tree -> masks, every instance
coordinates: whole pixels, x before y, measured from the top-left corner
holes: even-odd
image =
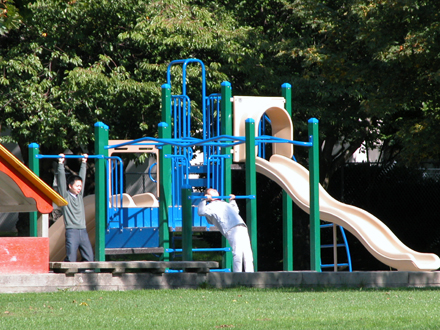
[[[439,62],[437,57],[438,51],[439,3],[435,1],[365,1],[325,0],[321,1],[298,0],[291,2],[285,1],[284,14],[277,17],[287,17],[278,36],[271,34],[277,53],[273,60],[292,66],[290,80],[293,84],[293,94],[295,127],[300,136],[306,137],[306,129],[303,123],[312,116],[320,120],[322,146],[321,159],[322,182],[327,185],[332,175],[364,141],[370,146],[380,140],[392,151],[383,153],[390,159],[409,160],[407,151],[414,149],[407,139],[416,127],[429,127],[428,122],[436,111]],[[420,159],[422,153],[418,153],[414,158]],[[291,26],[290,32],[286,25]]]
[[[218,91],[220,83],[227,78],[221,70],[221,63],[235,61],[239,55],[239,40],[245,36],[247,30],[238,27],[228,15],[214,4],[207,8],[194,6],[191,1],[155,1],[147,3],[135,0],[113,1],[106,0],[92,1],[66,1],[50,0],[26,4],[25,8],[30,13],[19,30],[10,31],[7,39],[0,38],[0,85],[0,123],[11,130],[10,136],[2,136],[3,141],[18,143],[25,158],[27,154],[27,145],[31,142],[39,143],[44,154],[56,154],[68,148],[75,152],[93,152],[93,124],[100,120],[110,126],[110,138],[129,139],[156,135],[160,116],[160,86],[165,82],[166,68],[172,59],[198,57],[208,60],[209,87]],[[188,79],[198,79],[199,69],[191,68]]]
[[[160,117],[160,85],[165,82],[165,68],[172,59],[198,57],[208,64],[208,89],[216,92],[222,79],[231,81],[235,94],[256,95],[279,95],[280,84],[290,82],[293,86],[295,139],[307,140],[306,122],[311,116],[320,119],[322,148],[321,159],[322,182],[327,185],[332,175],[364,141],[370,146],[379,140],[384,141],[386,159],[416,161],[425,158],[438,158],[437,118],[438,52],[438,2],[431,0],[355,0],[297,0],[290,2],[283,0],[238,1],[166,0],[144,3],[134,0],[114,1],[61,1],[51,0],[17,5],[22,13],[26,11],[23,26],[0,39],[0,85],[0,123],[12,129],[11,136],[2,138],[17,141],[23,149],[30,142],[38,142],[52,154],[68,147],[75,151],[93,148],[92,123],[100,120],[110,125],[112,138],[129,138],[155,135]],[[199,68],[191,68],[188,79],[198,86]],[[200,121],[198,101],[194,101],[196,124]],[[304,163],[307,157],[298,149],[297,157]],[[199,91],[193,89],[194,100],[198,100]],[[179,80],[178,68],[172,76]]]
[[[21,22],[21,17],[16,7],[13,0],[0,0],[0,37],[1,37],[7,34],[9,30],[16,29],[18,28]]]

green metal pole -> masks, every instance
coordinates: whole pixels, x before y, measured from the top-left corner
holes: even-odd
[[[285,109],[289,114],[292,118],[292,98],[291,93],[292,93],[291,89],[291,85],[289,83],[285,83],[281,86],[282,88],[282,97],[286,98],[285,99]]]
[[[35,156],[40,153],[39,152],[39,145],[36,143],[32,143],[28,145],[29,167],[38,177],[39,175],[39,161]],[[38,212],[30,212],[29,217],[30,233],[28,234],[32,237],[37,237],[38,235]]]
[[[232,101],[231,103],[232,89],[231,84],[226,81],[221,83],[221,135],[233,135],[232,110]],[[224,195],[227,196],[232,193],[232,174],[231,170],[232,160],[231,147],[226,147],[222,149],[222,153],[229,156],[229,158],[225,159],[224,174]],[[222,263],[222,268],[232,269],[232,252],[230,251],[224,253]],[[222,246],[225,247],[230,247],[230,246],[226,238],[222,235]]]
[[[95,161],[95,261],[105,261],[105,234],[107,218],[106,211],[106,203],[108,203],[108,198],[106,195],[106,160],[103,158],[97,158]],[[109,144],[109,127],[100,121],[94,124],[95,138],[95,154],[98,155],[108,156],[108,150],[104,148]]]
[[[293,207],[292,200],[288,194],[284,190],[282,195],[283,209],[283,271],[293,271]]]
[[[171,179],[172,171],[170,158],[164,157],[171,154],[172,150],[171,145],[164,145],[159,153],[159,244],[164,250],[161,260],[164,261],[169,261],[169,253],[165,250],[169,248],[169,223],[170,209],[172,206],[172,184]],[[172,137],[171,130],[171,85],[165,84],[161,86],[162,88],[162,121],[159,125],[159,138],[164,139],[169,139]]]
[[[293,202],[291,198],[284,189],[282,196],[283,204],[283,271],[293,271]],[[285,99],[285,109],[289,114],[292,119],[292,104],[291,89],[291,85],[287,83],[282,85],[282,95]],[[291,138],[293,139],[293,133]]]
[[[311,270],[321,271],[320,263],[321,259],[320,234],[320,224],[319,201],[319,129],[318,120],[312,117],[308,122],[308,127],[309,141],[312,142],[312,146],[309,150],[310,168],[309,167],[310,195],[310,258]]]
[[[182,248],[182,259],[185,261],[192,261],[193,257],[192,248],[193,248],[192,241],[192,205],[190,197],[192,193],[192,189],[190,185],[183,184],[182,189]]]
[[[246,168],[246,194],[256,196],[257,193],[256,188],[256,164],[255,141],[255,122],[252,118],[248,118],[245,123],[246,145],[246,160],[245,164]],[[246,222],[248,227],[253,255],[254,261],[254,268],[256,272],[258,270],[257,230],[257,199],[246,199]]]

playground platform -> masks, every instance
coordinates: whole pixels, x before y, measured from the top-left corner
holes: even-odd
[[[260,288],[302,287],[359,288],[435,287],[440,287],[440,272],[415,272],[393,271],[357,272],[331,272],[295,271],[293,272],[267,272],[245,273],[196,272],[174,273],[148,272],[136,273],[113,272],[103,273],[79,273],[67,274],[59,273],[37,274],[14,274],[6,275],[0,274],[0,293],[48,292],[67,291],[93,291],[97,290],[110,291],[120,291],[150,289],[172,289],[183,288],[194,289],[202,287],[223,288],[228,288],[240,286]]]

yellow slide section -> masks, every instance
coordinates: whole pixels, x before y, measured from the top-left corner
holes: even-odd
[[[334,223],[341,226],[351,232],[367,249],[377,259],[387,265],[400,271],[420,271],[437,270],[440,266],[440,260],[437,255],[428,253],[420,253],[410,249],[401,242],[385,224],[371,214],[359,208],[339,202],[333,198],[320,185],[319,190],[319,198],[320,218],[325,221]],[[300,208],[309,213],[309,171],[296,162],[286,157],[276,154],[271,157],[270,161],[257,157],[256,164],[257,171],[271,179],[283,188]]]
[[[51,262],[60,261],[64,261],[66,256],[65,243],[65,228],[63,216],[61,216],[49,229],[49,238],[50,258],[49,256]],[[86,221],[86,225],[90,241],[93,247],[95,244],[95,195],[89,195],[84,198],[84,205]],[[77,260],[80,260],[79,253]]]

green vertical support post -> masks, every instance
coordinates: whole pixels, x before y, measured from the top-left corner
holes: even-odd
[[[108,198],[106,195],[106,160],[104,157],[108,157],[108,151],[105,147],[109,144],[109,127],[100,121],[94,124],[95,140],[95,154],[104,156],[101,158],[96,158],[95,161],[95,233],[95,261],[105,261],[105,234],[107,218],[106,210],[106,206],[108,202]]]
[[[230,82],[224,81],[221,85],[221,135],[228,135],[233,136],[232,105],[231,99],[232,95],[232,88]],[[231,147],[224,147],[222,150],[222,154],[229,155],[229,158],[225,159],[224,174],[224,193],[226,196],[232,193],[232,175],[231,170],[232,160]],[[222,262],[222,268],[227,268],[232,269],[232,252],[225,252]],[[222,247],[230,247],[228,242],[226,238],[222,235]]]
[[[172,151],[171,145],[163,145],[159,153],[159,244],[164,250],[161,260],[164,261],[169,261],[169,253],[165,250],[169,248],[169,225],[170,207],[172,207],[172,184],[171,180],[172,170],[171,165],[172,167],[171,159],[166,157],[166,155],[170,155]],[[168,83],[161,86],[162,90],[162,121],[159,125],[159,139],[169,139],[172,137],[171,130],[171,87]]]
[[[284,189],[282,196],[283,204],[283,271],[293,271],[293,202],[291,198]],[[287,83],[282,85],[282,95],[285,99],[285,109],[289,114],[292,119],[292,104],[291,89],[291,85]],[[293,139],[293,133],[291,138]]]
[[[257,193],[256,188],[256,163],[255,140],[255,122],[251,117],[245,120],[246,148],[246,160],[245,164],[246,168],[246,194],[256,196]],[[257,199],[246,199],[246,222],[248,227],[253,255],[255,272],[258,270],[257,229]]]
[[[284,190],[282,195],[283,209],[283,271],[293,271],[293,206],[291,198]]]
[[[321,258],[320,235],[320,223],[319,200],[319,129],[318,120],[312,117],[308,122],[308,128],[309,140],[312,144],[312,146],[309,150],[309,154],[310,166],[309,170],[310,192],[310,258],[311,270],[317,271],[321,271],[320,262]]]
[[[40,153],[39,152],[39,145],[36,143],[32,143],[28,145],[29,167],[38,177],[39,175],[39,161],[35,156]],[[32,237],[37,237],[38,235],[38,212],[30,212],[29,217],[30,233],[28,234]]]
[[[193,257],[192,248],[193,248],[192,241],[192,203],[190,197],[192,193],[192,189],[190,185],[184,184],[182,187],[182,248],[182,257],[183,261],[192,261]]]

